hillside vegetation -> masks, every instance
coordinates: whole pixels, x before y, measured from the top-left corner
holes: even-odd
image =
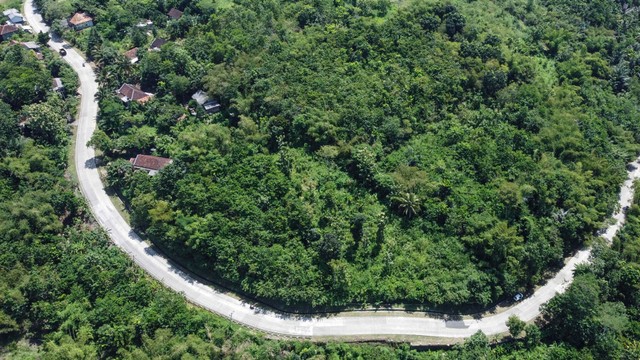
[[[101,129],[92,142],[104,152],[109,183],[130,204],[135,224],[164,247],[193,260],[190,264],[237,283],[248,292],[291,303],[342,304],[352,301],[424,301],[429,305],[483,304],[533,284],[564,255],[590,238],[613,206],[625,161],[637,151],[636,9],[633,3],[597,2],[411,3],[359,2],[230,2],[148,3],[137,1],[99,3],[44,0],[40,3],[47,19],[56,20],[79,8],[95,16],[98,27],[78,33],[57,29],[86,50],[101,67]],[[481,332],[447,351],[415,351],[404,345],[391,346],[271,340],[190,305],[146,276],[94,225],[67,169],[69,136],[68,119],[74,115],[77,80],[61,59],[43,47],[44,62],[20,46],[4,42],[0,46],[0,357],[14,359],[167,359],[172,358],[315,359],[640,359],[640,217],[639,196],[627,211],[627,223],[610,249],[596,241],[592,264],[581,266],[569,290],[548,303],[538,324],[525,324],[513,317],[508,324],[514,341],[493,347]],[[152,40],[131,26],[147,16],[157,23],[154,32],[173,40],[158,53],[141,52],[140,64],[133,66],[118,54],[139,42],[145,46]],[[179,104],[203,85],[224,104],[222,115],[190,114]],[[146,105],[125,107],[110,94],[123,82],[143,82],[157,97]],[[127,156],[153,152],[176,160],[156,177],[131,171]],[[171,5],[186,11],[183,20],[167,22],[163,15]],[[67,90],[59,94],[49,90],[52,77],[60,77]],[[396,116],[400,131],[383,130]],[[35,36],[19,33],[14,40],[35,40]],[[372,46],[352,59],[356,46]],[[377,33],[386,45],[375,47]],[[498,86],[488,92],[495,74]]]
[[[93,141],[109,162],[107,182],[124,197],[132,213],[133,225],[186,264],[254,296],[290,304],[327,305],[404,302],[438,306],[487,305],[534,286],[565,257],[595,234],[613,208],[626,163],[638,149],[636,41],[625,29],[637,28],[636,8],[610,1],[560,2],[399,2],[272,1],[239,1],[219,7],[206,1],[143,6],[136,2],[76,5],[95,16],[96,27],[80,32],[58,30],[81,47],[101,66],[100,129]],[[124,160],[139,153],[155,153],[175,160],[155,178],[133,172]],[[125,105],[111,92],[124,83],[139,83],[143,90],[157,94],[150,103]],[[223,112],[208,116],[188,98],[201,87],[222,104]],[[160,51],[144,51],[153,38],[170,40]],[[121,53],[138,45],[138,63],[132,65]],[[172,5],[185,11],[179,20],[168,20],[165,14]],[[156,24],[147,34],[134,24],[147,17]],[[46,18],[56,19],[52,2],[43,1]],[[196,111],[194,116],[179,104],[188,104]]]

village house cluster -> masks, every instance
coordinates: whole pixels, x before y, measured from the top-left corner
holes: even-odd
[[[33,41],[20,42],[11,40],[12,36],[21,31],[32,33],[32,28],[26,23],[22,14],[16,9],[7,9],[2,13],[6,19],[6,23],[0,25],[0,41],[11,41],[11,45],[19,45],[31,51],[36,58],[40,60],[44,59],[41,49],[41,45]],[[149,155],[140,154],[130,160],[134,169],[146,171],[151,175],[155,175],[160,170],[171,163],[171,159]],[[115,92],[119,99],[126,104],[133,102],[140,104],[144,104],[153,98],[154,94],[142,90],[139,85],[125,83]],[[66,19],[60,21],[60,25],[64,28],[80,31],[94,26],[94,18],[86,12],[76,12]],[[218,113],[221,109],[221,105],[218,101],[213,99],[204,90],[199,90],[191,97],[206,114]],[[169,41],[161,37],[155,37],[146,51],[161,51],[163,45]],[[127,51],[122,54],[133,64],[137,63],[140,50],[137,46]],[[140,21],[136,26],[147,31],[147,35],[151,35],[154,26],[153,21],[146,19]],[[51,91],[63,93],[65,88],[60,78],[53,78],[51,84]],[[167,15],[170,20],[176,21],[183,17],[183,12],[175,8],[171,8]],[[193,115],[197,114],[194,108],[189,108],[189,112]],[[184,119],[187,115],[183,115],[180,119]]]

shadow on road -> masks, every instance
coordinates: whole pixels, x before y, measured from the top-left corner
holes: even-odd
[[[97,159],[94,157],[85,161],[85,168],[88,169],[97,169]]]
[[[453,320],[451,321],[445,321],[445,326],[448,328],[454,328],[465,329],[469,327],[469,326],[464,323],[464,321],[460,320]]]

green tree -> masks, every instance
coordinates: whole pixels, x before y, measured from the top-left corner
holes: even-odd
[[[534,324],[527,324],[524,328],[525,334],[524,341],[527,348],[532,349],[539,345],[542,335],[539,327]]]
[[[100,47],[102,46],[102,39],[96,27],[90,27],[89,34],[87,40],[87,44],[86,55],[89,60],[93,60],[96,53],[100,51]]]
[[[20,142],[20,133],[17,121],[17,117],[6,103],[0,101],[0,156],[3,156],[17,149]]]
[[[91,138],[87,144],[87,146],[91,146],[100,151],[105,155],[110,155],[113,149],[113,142],[106,133],[101,130],[97,129],[93,133]]]
[[[44,99],[47,92],[50,88],[51,82],[51,76],[37,67],[21,66],[30,64],[28,58],[23,58],[21,54],[17,64],[12,64],[8,62],[4,62],[0,63],[0,98],[7,103],[11,105],[14,110],[18,109],[24,105],[40,101]],[[16,51],[20,51],[21,48],[16,46]]]
[[[408,218],[410,218],[416,215],[420,212],[420,201],[418,197],[414,194],[409,192],[404,192],[392,197],[392,201],[396,204],[397,208],[402,215]]]
[[[37,40],[41,45],[46,46],[50,38],[49,37],[49,33],[40,31],[37,36]]]
[[[119,159],[111,162],[107,165],[107,172],[106,185],[115,189],[120,190],[126,185],[126,181],[133,171],[132,163],[123,159]]]
[[[59,102],[54,100],[48,102],[29,105],[24,108],[23,113],[27,121],[26,126],[27,134],[38,142],[44,144],[57,146],[61,146],[66,144],[68,140],[67,122],[61,111]]]
[[[515,338],[519,337],[523,330],[525,330],[526,324],[525,322],[520,319],[515,315],[511,315],[506,323],[508,327],[510,335]]]
[[[474,359],[488,359],[489,357],[490,351],[488,339],[485,334],[479,331],[473,335],[468,338],[461,346],[455,346],[459,351],[459,359],[469,360]]]

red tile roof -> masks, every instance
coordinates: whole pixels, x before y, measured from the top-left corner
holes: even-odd
[[[69,23],[75,26],[81,24],[94,20],[92,18],[85,13],[76,13],[69,21]]]
[[[13,25],[0,25],[0,36],[16,32],[19,29],[15,26]]]
[[[139,168],[149,170],[153,170],[157,171],[163,168],[172,163],[172,159],[154,156],[148,155],[137,155],[135,159],[132,159],[132,163],[134,168]]]
[[[143,103],[151,99],[153,94],[147,93],[136,87],[132,85],[128,84],[123,84],[117,92],[121,97],[123,101],[127,102],[131,100],[136,101],[140,103]]]
[[[175,8],[173,8],[169,11],[168,16],[175,20],[179,19],[182,15],[184,13],[180,11]]]
[[[138,48],[136,47],[129,50],[124,53],[124,56],[128,58],[128,59],[132,59],[137,58],[137,56]]]

